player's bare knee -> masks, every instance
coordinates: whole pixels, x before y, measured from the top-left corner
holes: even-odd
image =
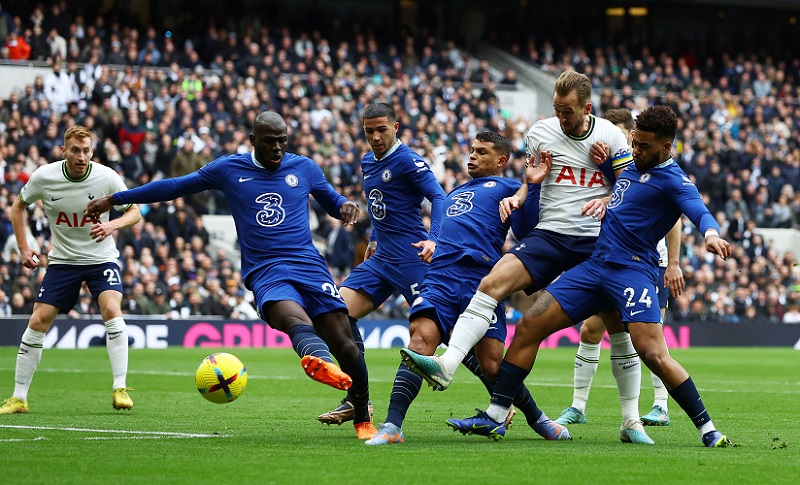
[[[585,320],[580,329],[580,342],[590,344],[598,344],[600,343],[605,332],[605,327],[599,319],[592,317],[586,320]]]

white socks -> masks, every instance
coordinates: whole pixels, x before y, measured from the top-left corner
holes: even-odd
[[[623,423],[639,419],[638,404],[641,382],[641,366],[639,357],[634,348],[629,334],[625,332],[609,335],[611,343],[611,355],[612,371],[618,386]]]
[[[449,378],[453,376],[456,370],[466,355],[487,332],[494,315],[498,302],[484,293],[477,291],[464,312],[460,315],[452,332],[447,350],[441,357],[444,368]]]
[[[574,387],[572,407],[579,410],[580,412],[585,413],[585,409],[591,387],[592,381],[598,367],[600,352],[600,344],[590,344],[581,342],[575,358],[574,381]]]
[[[107,333],[106,343],[113,376],[113,385],[112,389],[122,388],[126,387],[126,379],[128,364],[128,334],[126,324],[122,317],[116,317],[104,322],[108,332]]]
[[[654,390],[654,397],[653,406],[660,406],[665,412],[668,411],[668,399],[669,395],[667,390],[665,386],[661,380],[656,374],[651,371],[651,379]]]
[[[14,397],[26,402],[33,375],[41,360],[45,333],[40,332],[27,328],[22,337],[16,363]]]

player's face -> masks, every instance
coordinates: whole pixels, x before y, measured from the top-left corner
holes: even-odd
[[[285,125],[276,126],[256,124],[256,127],[250,137],[251,142],[254,148],[255,157],[258,162],[269,170],[274,170],[279,167],[288,145],[288,137]]]
[[[73,179],[79,179],[85,176],[88,170],[90,162],[93,156],[92,141],[90,137],[76,137],[72,136],[62,148],[62,155],[65,157],[67,174]]]
[[[554,95],[553,106],[555,115],[558,119],[562,130],[565,134],[572,136],[579,136],[584,133],[587,118],[591,110],[591,103],[581,104],[576,91],[572,91],[566,96]]]
[[[496,149],[492,143],[485,141],[473,140],[467,165],[469,175],[474,178],[495,175],[500,175],[507,159],[502,153]]]
[[[366,138],[374,153],[377,158],[383,157],[392,147],[396,141],[396,136],[399,126],[398,122],[391,123],[387,117],[379,117],[375,118],[364,118],[363,127]]]
[[[636,167],[641,171],[645,171],[669,159],[672,145],[671,141],[659,140],[654,133],[638,130],[632,132],[633,141],[632,146],[632,154]]]

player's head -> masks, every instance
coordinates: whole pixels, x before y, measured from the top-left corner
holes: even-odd
[[[618,108],[616,109],[609,109],[604,112],[603,117],[618,127],[622,132],[629,144],[631,143],[631,133],[634,127],[634,122],[630,110],[623,108]]]
[[[475,136],[470,149],[470,154],[467,166],[469,175],[474,178],[495,175],[500,175],[510,156],[511,150],[511,143],[503,136],[493,132],[480,132]]]
[[[587,76],[568,69],[558,77],[555,86],[553,103],[555,116],[558,118],[562,131],[569,136],[579,136],[583,134],[586,118],[591,112],[591,81]]]
[[[643,171],[651,168],[671,158],[671,147],[677,133],[678,122],[677,116],[671,108],[659,105],[650,107],[640,113],[636,119],[636,126],[633,132],[633,145],[632,149],[634,161],[638,169]]]
[[[288,143],[287,126],[282,116],[276,112],[268,111],[259,113],[256,118],[253,124],[253,131],[250,135],[250,141],[254,148],[254,154],[257,161],[266,168],[270,170],[275,170],[279,167],[286,150]]]
[[[363,127],[366,138],[374,153],[377,159],[382,157],[395,145],[397,131],[399,127],[397,120],[395,111],[391,105],[384,103],[376,103],[366,107],[363,114]]]
[[[64,135],[64,144],[62,147],[62,154],[66,161],[66,171],[68,176],[73,180],[81,179],[87,174],[93,154],[92,135],[88,128],[80,125],[76,125],[69,128]]]

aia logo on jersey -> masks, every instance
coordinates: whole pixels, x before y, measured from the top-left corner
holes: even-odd
[[[390,170],[388,169],[387,169],[381,174],[381,178],[384,183],[388,183],[391,179],[392,178],[392,174]]]
[[[82,227],[86,225],[92,226],[95,222],[89,217],[85,215],[81,214],[79,219],[79,214],[75,213],[71,213],[59,212],[55,223],[58,227],[58,225],[65,225],[71,228],[78,227]]]
[[[587,187],[602,187],[606,186],[602,172],[598,171],[592,171],[585,168],[581,168],[577,171],[569,166],[563,166],[555,181],[556,184],[566,184]]]
[[[299,182],[297,177],[293,174],[290,174],[285,177],[285,183],[291,187],[295,187],[297,186]]]

